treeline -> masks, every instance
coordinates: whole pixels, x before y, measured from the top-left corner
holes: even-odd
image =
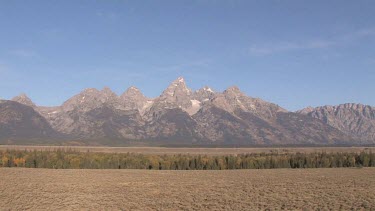
[[[163,170],[214,170],[237,169],[262,169],[285,168],[325,168],[348,167],[375,167],[375,154],[371,152],[365,151],[358,153],[329,153],[321,152],[288,154],[266,153],[208,156],[210,155],[189,155],[185,154],[175,155],[148,155],[132,153],[107,153],[85,152],[79,152],[72,150],[59,150],[50,151],[30,151],[14,150],[0,151],[0,167],[16,167],[39,168],[68,169],[140,169]]]

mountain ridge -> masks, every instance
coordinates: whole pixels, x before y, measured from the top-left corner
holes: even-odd
[[[320,106],[315,108],[309,107],[296,112],[303,114],[319,119],[332,126],[339,129],[345,133],[349,134],[362,141],[370,141],[375,139],[375,107],[368,105],[361,104],[355,103],[346,103],[333,106],[331,105]]]
[[[168,85],[166,89],[156,98],[148,98],[135,86],[130,87],[119,96],[106,86],[101,90],[93,88],[85,89],[67,100],[61,106],[49,107],[37,106],[25,95],[13,98],[12,100],[31,108],[42,117],[57,134],[63,134],[75,140],[79,141],[96,140],[115,140],[119,143],[127,143],[128,141],[139,142],[143,141],[157,143],[161,142],[189,144],[260,145],[317,145],[352,144],[375,143],[375,135],[366,133],[366,129],[361,129],[360,136],[354,132],[347,129],[340,124],[333,124],[326,120],[322,114],[316,114],[316,108],[308,108],[295,112],[290,112],[276,104],[248,96],[241,91],[237,86],[232,86],[220,93],[207,86],[194,91],[187,86],[184,78],[179,77]],[[342,112],[341,116],[347,113],[353,121],[361,119],[363,125],[369,125],[369,133],[372,133],[372,119],[375,113],[367,107],[352,105],[353,112]],[[370,118],[361,117],[355,109],[363,110]],[[0,120],[4,114],[0,113]],[[328,111],[322,113],[329,115]],[[327,107],[326,110],[333,110]]]

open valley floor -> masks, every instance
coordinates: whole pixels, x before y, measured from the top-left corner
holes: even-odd
[[[352,209],[367,210],[375,209],[375,168],[341,168],[319,169],[285,169],[251,170],[192,171],[123,170],[42,169],[20,168],[0,168],[0,210],[23,210],[27,209],[36,210],[44,209],[53,210],[79,210],[83,209],[92,210],[259,210],[280,210],[284,209],[301,210],[329,209],[336,210],[348,210]]]

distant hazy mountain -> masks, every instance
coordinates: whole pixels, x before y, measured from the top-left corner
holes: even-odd
[[[309,107],[297,112],[299,113],[304,114],[319,119],[328,124],[353,137],[358,141],[369,142],[375,143],[375,107],[373,107],[366,105],[350,103],[334,106],[324,106],[315,108]]]
[[[174,81],[164,90],[160,96],[153,99],[145,97],[137,87],[129,87],[120,97],[107,88],[102,90],[92,89],[86,89],[69,99],[60,106],[54,107],[47,107],[37,106],[25,95],[21,95],[11,100],[19,102],[3,101],[3,106],[7,105],[7,111],[1,111],[0,116],[1,127],[0,140],[16,139],[21,133],[23,137],[39,135],[41,139],[51,137],[55,140],[62,140],[61,135],[77,142],[110,145],[114,143],[119,144],[135,143],[156,144],[164,144],[241,145],[321,145],[374,143],[374,109],[368,106],[350,106],[337,113],[335,109],[309,108],[295,113],[289,112],[277,105],[260,99],[247,96],[236,86],[231,87],[223,92],[217,92],[206,86],[198,90],[194,91],[187,87],[184,79],[180,77]],[[17,119],[18,115],[9,116],[10,110],[14,113],[32,113],[32,116],[25,116],[22,122]],[[35,124],[35,117],[40,123]],[[30,130],[27,126],[35,129]]]

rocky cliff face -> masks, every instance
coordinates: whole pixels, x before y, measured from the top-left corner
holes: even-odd
[[[231,87],[208,102],[193,117],[199,124],[198,128],[201,133],[210,140],[225,143],[234,143],[238,145],[245,144],[255,145],[270,144],[337,144],[339,143],[344,144],[349,142],[350,138],[338,130],[330,126],[319,120],[299,114],[288,112],[284,109],[274,104],[258,99],[249,97],[245,95],[236,87]]]
[[[173,109],[178,108],[183,110],[184,111],[189,112],[192,108],[194,106],[192,100],[192,92],[186,85],[184,79],[180,77],[174,81],[165,89],[161,95],[154,100],[153,104],[150,108],[150,110],[145,114],[149,117],[148,119],[152,118],[154,116],[162,114],[166,109]]]
[[[198,90],[193,93],[193,98],[201,103],[207,102],[208,101],[214,98],[217,94],[218,93],[211,88],[207,86],[204,87]]]
[[[349,110],[342,108],[340,112],[336,112],[337,109],[325,109],[319,112],[311,108],[295,113],[289,112],[277,105],[260,99],[247,96],[237,87],[233,86],[222,92],[216,92],[207,86],[195,91],[188,88],[183,78],[178,78],[165,89],[160,96],[153,99],[146,98],[136,87],[130,87],[119,97],[108,88],[102,90],[92,89],[87,89],[69,99],[59,107],[43,107],[37,106],[25,95],[12,99],[23,104],[38,114],[40,119],[53,131],[64,134],[75,140],[118,140],[117,144],[129,141],[149,141],[157,143],[161,142],[189,144],[193,143],[200,144],[249,145],[318,144],[344,144],[357,143],[357,139],[353,139],[353,134],[360,138],[361,144],[367,140],[373,140],[373,123],[367,123],[371,118],[372,122],[374,118],[373,109],[366,107]],[[21,109],[15,106],[14,110]],[[353,126],[356,121],[358,126]]]
[[[37,109],[47,120],[55,130],[65,134],[68,134],[78,139],[140,139],[144,137],[139,127],[144,124],[139,112],[141,108],[142,102],[135,102],[131,100],[141,99],[136,97],[133,91],[128,91],[119,97],[108,88],[105,88],[100,91],[96,89],[86,89],[79,94],[71,98],[58,107],[49,108],[43,107]]]
[[[242,93],[238,87],[234,86],[229,88],[222,93],[213,98],[212,103],[217,106],[231,113],[235,112],[236,110],[240,110],[251,113],[263,119],[270,119],[275,118],[278,112],[286,112],[286,110],[275,104],[264,101],[260,99],[256,98],[249,97]]]
[[[124,110],[138,110],[142,115],[147,111],[149,110],[153,103],[152,99],[150,99],[144,96],[139,89],[133,86],[129,88],[120,96],[120,104],[123,105]]]
[[[299,113],[307,115],[314,118],[319,119],[335,128],[336,128],[345,133],[354,137],[354,139],[363,141],[364,142],[370,142],[375,143],[375,108],[367,105],[357,104],[352,103],[349,103],[336,106],[325,106],[314,108],[309,107],[297,112]]]
[[[104,88],[104,89],[100,91],[96,89],[90,88],[92,89],[86,89],[77,95],[74,96],[62,104],[61,109],[65,111],[80,110],[84,112],[91,111],[89,110],[95,109],[104,105],[106,105],[112,108],[122,108],[121,104],[119,102],[119,97],[114,93],[107,87]]]

